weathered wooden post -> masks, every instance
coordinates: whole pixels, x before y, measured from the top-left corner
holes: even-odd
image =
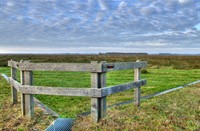
[[[18,103],[17,102],[17,89],[13,86],[11,86],[12,102],[14,104]],[[15,81],[17,78],[17,72],[16,68],[12,67],[11,68],[11,79],[12,77]],[[12,60],[11,59],[11,61],[12,61]]]
[[[34,99],[32,94],[23,94],[22,92],[21,97],[21,103],[22,115],[25,116],[30,120],[33,118],[34,114]],[[21,83],[23,85],[32,85],[33,82],[32,71],[28,71],[22,70],[20,71]],[[31,61],[19,61],[24,63],[28,63]]]
[[[92,97],[91,100],[91,114],[93,122],[97,122],[102,118],[106,116],[106,97],[98,98]],[[98,72],[92,71],[91,74],[91,87],[94,88],[99,88],[106,87],[106,72],[102,71],[103,72]],[[92,61],[91,64],[97,65],[98,63],[97,61]],[[103,63],[104,63],[106,62],[101,62],[100,64],[99,62],[99,67],[100,65],[102,69],[103,67]]]
[[[134,102],[135,106],[140,107],[140,86],[139,86],[135,88],[134,89]],[[134,80],[135,82],[141,79],[140,76],[141,78],[141,70],[140,72],[141,69],[140,68],[136,68],[135,70],[134,68]],[[140,60],[135,61],[138,62],[140,62]]]

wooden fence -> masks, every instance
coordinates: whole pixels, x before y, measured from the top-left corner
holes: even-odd
[[[102,118],[106,116],[106,97],[109,95],[127,90],[134,88],[134,102],[135,106],[140,106],[140,87],[146,84],[146,80],[140,80],[140,72],[141,68],[147,67],[147,61],[126,62],[112,63],[102,62],[98,63],[97,61],[93,61],[90,63],[32,63],[29,61],[23,61],[17,62],[12,60],[8,62],[8,66],[11,67],[11,77],[9,77],[9,81],[11,85],[12,93],[12,100],[13,104],[17,103],[17,91],[21,92],[21,103],[22,115],[27,117],[28,119],[32,119],[34,115],[34,105],[33,94],[55,95],[64,96],[87,96],[91,97],[91,115],[94,122],[98,122]],[[55,87],[33,86],[33,74],[32,72],[37,70],[38,71],[72,71],[91,72],[91,88],[73,88]],[[134,81],[129,83],[122,84],[108,87],[106,87],[106,72],[117,70],[125,70],[127,69],[134,69]],[[20,83],[16,80],[17,76],[17,69],[20,70]]]

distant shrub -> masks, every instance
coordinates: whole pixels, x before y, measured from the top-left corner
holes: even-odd
[[[141,69],[141,73],[144,74],[148,74],[149,73],[147,69],[146,68],[142,68],[144,69]]]

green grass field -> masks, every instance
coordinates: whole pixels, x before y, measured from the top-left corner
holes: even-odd
[[[182,70],[177,70],[170,67],[161,67],[158,69],[154,69],[154,67],[147,67],[148,73],[142,74],[142,79],[147,79],[147,85],[142,87],[142,96],[146,95],[151,94],[169,89],[189,83],[200,79],[200,69]],[[43,86],[66,87],[81,87],[90,88],[90,73],[76,72],[59,72],[35,71],[34,74],[34,85]],[[58,113],[62,117],[76,117],[77,114],[90,110],[90,97],[76,97],[56,96],[38,95],[34,96]],[[122,71],[116,71],[107,73],[107,86],[115,85],[133,81],[133,70],[124,70]],[[107,105],[110,105],[115,103],[133,99],[133,90],[129,90],[131,91],[127,91],[108,96]],[[10,77],[10,72],[9,68],[2,67],[4,68],[0,68],[0,72],[6,74]]]
[[[107,129],[120,130],[122,129],[127,130],[198,130],[200,118],[199,105],[199,84],[187,88],[154,98],[142,101],[140,110],[129,104],[117,107],[109,108],[107,117],[103,119],[97,124],[91,124],[90,116],[78,118],[77,122],[74,127],[74,130],[109,130]],[[22,59],[26,60],[30,60],[34,62],[76,62],[87,63],[91,61],[105,61],[112,62],[131,61],[135,61],[138,59],[148,61],[147,73],[142,73],[142,79],[147,79],[147,85],[142,87],[142,96],[152,94],[196,81],[200,79],[200,56],[134,56],[123,55],[121,56],[95,55],[49,55],[2,55],[0,58],[0,73],[10,76],[10,70],[7,66],[7,61],[11,59],[18,61]],[[0,98],[2,120],[7,122],[2,123],[5,128],[3,129],[13,129],[28,130],[32,128],[42,130],[44,130],[53,119],[53,118],[46,116],[42,116],[42,113],[36,109],[36,118],[30,123],[20,116],[20,102],[18,105],[14,106],[9,103],[11,98],[9,85],[0,76],[1,100]],[[90,73],[76,72],[60,72],[38,71],[34,71],[34,85],[43,86],[66,87],[81,87],[90,88]],[[36,95],[34,96],[58,113],[62,117],[75,117],[80,113],[87,111],[90,111],[90,97],[70,97],[58,96]],[[107,73],[107,86],[115,85],[133,81],[133,70],[124,70]],[[107,105],[111,105],[115,103],[121,102],[133,99],[133,90],[118,93],[107,97]],[[17,80],[19,81],[19,71]],[[12,120],[16,117],[16,121]]]

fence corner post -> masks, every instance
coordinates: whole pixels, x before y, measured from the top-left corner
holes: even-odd
[[[11,86],[12,102],[12,104],[16,104],[17,102],[17,89],[13,86]],[[17,78],[17,73],[16,75],[17,71],[15,68],[11,67],[11,79],[12,77],[15,81]]]
[[[93,97],[91,99],[91,116],[94,123],[98,122],[100,119],[106,116],[106,97],[99,98]],[[99,63],[96,61],[92,61],[91,64],[96,64],[101,66],[102,68],[102,72],[91,72],[91,87],[94,88],[102,88],[106,86],[106,72],[103,72],[104,68],[103,70],[104,66],[103,68],[103,63],[105,63],[104,61],[100,63]]]
[[[34,98],[32,94],[23,94],[22,92],[21,97],[21,102],[22,116],[26,116],[27,119],[30,120],[33,118],[34,114]],[[32,71],[26,71],[22,70],[20,71],[21,83],[23,85],[32,85],[33,83],[33,75]],[[23,61],[26,62],[28,61]]]
[[[134,89],[134,105],[138,107],[140,107],[140,92],[141,88],[140,90],[141,87],[139,86],[135,88]],[[141,69],[140,68],[136,68],[135,70],[134,68],[134,80],[135,82],[141,79]],[[140,60],[135,61],[138,62],[140,62]]]

